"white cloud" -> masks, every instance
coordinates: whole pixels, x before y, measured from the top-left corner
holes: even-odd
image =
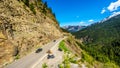
[[[92,20],[88,20],[88,22],[93,23],[95,21],[91,19]]]
[[[101,14],[105,13],[107,11],[103,8],[101,12]]]
[[[118,9],[119,6],[120,8],[120,0],[119,0],[115,2],[113,2],[106,8],[110,11],[114,11]]]
[[[109,20],[111,18],[120,14],[120,10],[119,12],[113,12],[112,15],[111,15],[107,18],[105,18],[101,21],[99,22],[103,22]]]
[[[80,24],[84,24],[86,22],[81,21]]]
[[[91,19],[91,20],[79,21],[67,22],[61,22],[64,23],[59,26],[71,25],[78,25],[83,26],[87,26],[95,22],[95,21]]]
[[[120,14],[120,10],[119,12],[112,12],[114,13],[110,16],[108,17],[111,18]]]
[[[89,20],[89,21],[82,21],[78,24],[82,26],[87,26],[90,25],[91,23],[93,23],[93,20]],[[90,21],[90,22],[89,21]]]
[[[85,22],[82,21],[78,24],[82,26],[86,26],[89,25]]]

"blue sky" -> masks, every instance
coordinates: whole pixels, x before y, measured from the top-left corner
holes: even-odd
[[[60,25],[60,26],[71,25],[83,25],[81,26],[85,25],[86,26],[99,21],[107,17],[120,11],[120,0],[44,0],[42,1],[47,1],[49,7],[51,7],[53,11],[56,15],[56,17]]]

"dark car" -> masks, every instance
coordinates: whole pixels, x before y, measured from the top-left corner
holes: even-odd
[[[42,48],[38,48],[40,49],[37,49],[35,53],[38,53],[42,51]]]
[[[62,49],[60,48],[58,48],[58,51],[62,51]]]
[[[52,58],[51,59],[56,57],[53,55],[49,55],[48,53],[47,59],[48,59]]]
[[[53,40],[53,42],[56,42],[56,40]]]
[[[55,58],[55,56],[53,55],[51,55],[51,58]]]

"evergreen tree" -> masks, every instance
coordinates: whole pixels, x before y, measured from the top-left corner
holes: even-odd
[[[26,6],[30,7],[29,6],[29,0],[25,0],[25,2],[24,2]]]

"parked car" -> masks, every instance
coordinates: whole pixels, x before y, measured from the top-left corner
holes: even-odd
[[[38,53],[42,51],[42,48],[38,48],[35,53]]]

